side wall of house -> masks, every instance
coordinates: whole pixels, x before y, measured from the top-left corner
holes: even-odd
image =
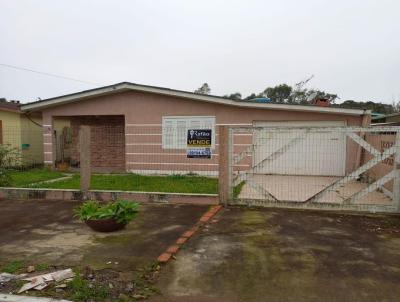
[[[215,174],[218,170],[218,132],[216,138],[216,146],[212,159],[186,159],[185,150],[167,150],[162,147],[161,125],[163,116],[216,116],[216,125],[252,125],[254,121],[343,121],[349,126],[361,126],[361,116],[355,116],[336,114],[329,114],[281,110],[272,110],[247,108],[189,100],[160,95],[130,91],[108,96],[99,97],[46,109],[43,113],[44,125],[45,161],[49,163],[53,162],[51,139],[48,134],[51,129],[53,117],[57,116],[108,115],[123,115],[125,119],[125,166],[127,171],[187,171],[204,171]],[[252,136],[237,136],[235,140],[235,154],[249,146],[252,142]],[[353,159],[353,154],[357,147],[355,143],[348,141],[347,148],[347,171],[353,170],[356,164]],[[251,158],[241,162],[242,167],[237,168],[247,169],[251,164]]]
[[[43,144],[42,127],[40,126],[42,123],[42,118],[39,116],[27,118],[26,116],[21,115],[20,119],[21,129],[21,145],[22,153],[24,160],[26,164],[43,164]]]
[[[0,111],[0,118],[2,126],[2,144],[8,144],[14,148],[21,149],[21,127],[20,114],[16,112]]]
[[[1,142],[19,150],[22,157],[22,163],[26,165],[43,164],[43,143],[42,136],[41,119],[39,115],[29,118],[23,115],[18,112],[0,111],[1,131]]]

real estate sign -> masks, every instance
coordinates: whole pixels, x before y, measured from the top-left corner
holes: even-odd
[[[187,132],[187,158],[206,158],[211,159],[212,135],[212,129],[189,129]]]

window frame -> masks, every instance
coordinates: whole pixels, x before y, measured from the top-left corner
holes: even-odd
[[[215,142],[216,116],[162,116],[162,149],[164,150],[168,149],[173,150],[181,150],[187,148],[186,143],[186,137],[188,129],[211,129],[205,126],[208,122],[211,124],[212,136],[212,145],[211,149],[215,149]],[[183,122],[184,120],[186,124],[184,134],[180,141],[178,134],[178,124]],[[172,122],[173,125],[168,127],[172,127],[172,133],[166,133],[167,123],[169,124]],[[190,124],[200,121],[200,127],[191,127]],[[169,138],[171,142],[167,141]]]

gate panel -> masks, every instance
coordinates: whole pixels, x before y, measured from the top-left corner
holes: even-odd
[[[260,205],[328,209],[339,209],[399,212],[399,147],[400,127],[350,128],[343,127],[323,128],[242,127],[230,129],[232,138],[230,142],[232,153],[230,157],[232,198],[231,203],[238,204],[256,204]],[[235,148],[241,134],[253,137],[253,144],[239,151]],[[351,141],[356,148],[346,148],[346,141]]]
[[[340,132],[327,131],[323,132],[310,132],[304,125],[324,128],[335,126],[343,126],[343,122],[290,122],[286,123],[266,122],[261,122],[257,124],[266,124],[261,128],[254,129],[254,160],[253,164],[258,173],[270,174],[293,175],[341,176],[345,176],[345,164],[346,146],[344,133]],[[269,131],[270,127],[279,127],[280,131]],[[304,129],[300,129],[297,127],[303,127]]]
[[[306,130],[302,131],[296,130],[284,130],[277,132],[271,132],[267,130],[263,130],[255,131],[254,140],[254,167],[257,173],[269,174],[292,175],[342,176],[345,176],[345,157],[346,147],[344,133],[336,133],[328,131],[311,133]]]

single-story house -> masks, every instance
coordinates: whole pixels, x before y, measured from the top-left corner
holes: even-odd
[[[295,105],[236,101],[216,96],[151,86],[124,82],[112,85],[56,97],[22,105],[22,111],[30,114],[41,112],[43,119],[43,131],[44,163],[54,166],[56,159],[54,138],[52,134],[57,120],[69,120],[72,136],[71,164],[79,166],[78,130],[81,125],[91,125],[91,163],[94,170],[158,174],[194,173],[210,175],[216,175],[218,171],[219,144],[218,139],[218,125],[239,126],[322,127],[368,126],[370,122],[370,111],[308,105]],[[212,129],[212,159],[186,158],[186,143],[187,129]],[[345,150],[358,147],[353,143],[343,143],[334,144],[329,151],[333,154],[344,154],[331,159],[339,168],[334,174],[342,175],[355,168],[347,166],[355,161],[345,159],[354,156]],[[243,134],[234,138],[234,153],[238,153],[252,145],[254,137]],[[253,159],[250,157],[240,163],[240,168],[246,169],[252,165]],[[314,170],[308,172],[324,175],[325,171]],[[321,145],[321,153],[326,147]],[[297,160],[310,160],[306,158]]]

